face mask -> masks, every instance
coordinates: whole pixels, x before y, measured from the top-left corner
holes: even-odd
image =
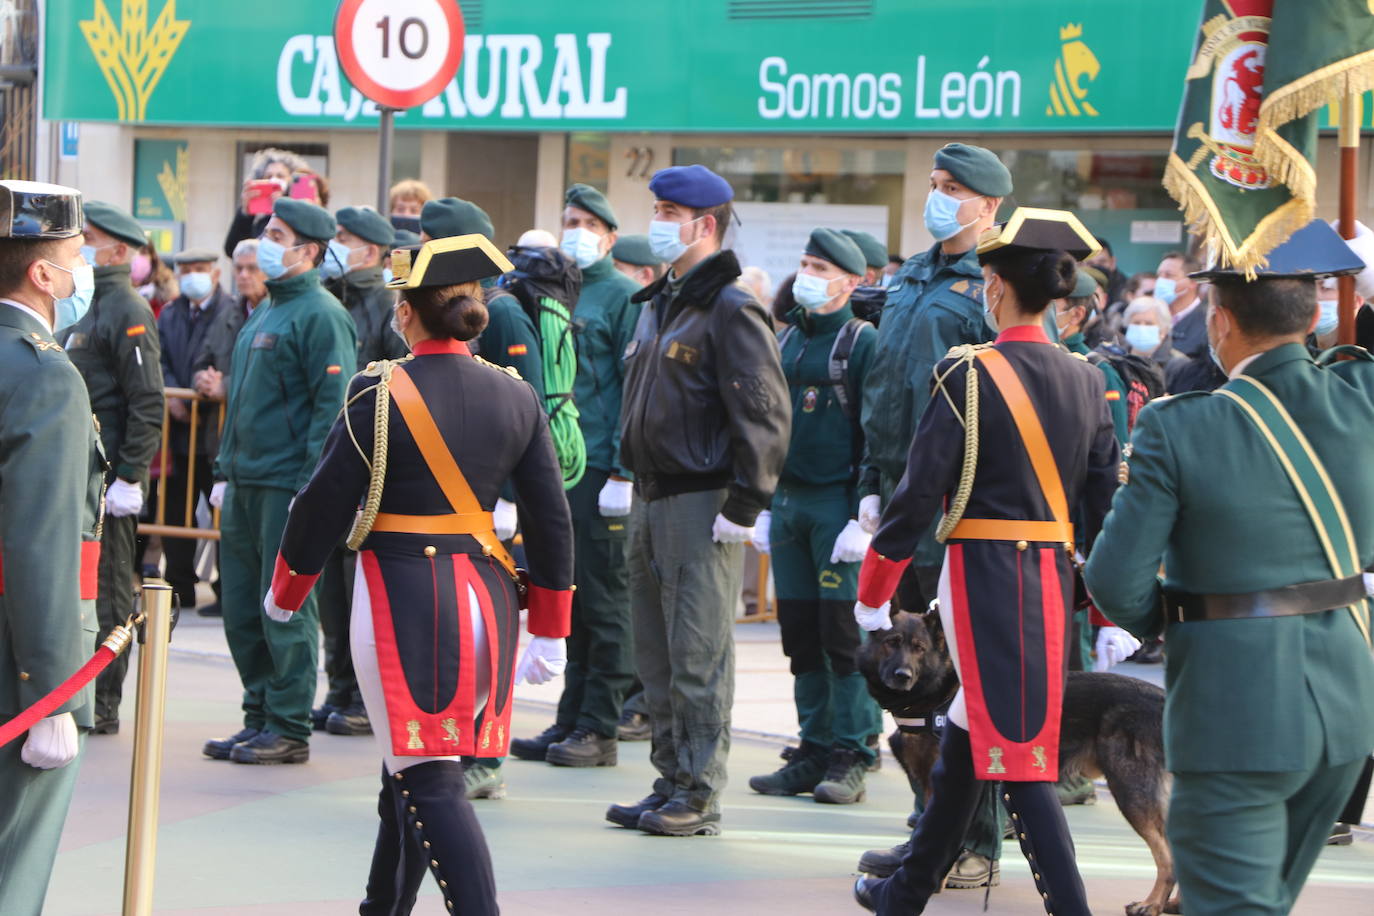
[[[579,268],[584,269],[595,263],[601,259],[600,245],[603,237],[585,228],[574,228],[563,231],[560,247],[562,251],[576,262]]]
[[[68,273],[72,276],[74,287],[70,296],[54,299],[54,329],[61,329],[73,325],[83,317],[89,309],[94,291],[94,282],[93,269],[89,263],[71,269],[63,268],[47,260],[49,265]]]
[[[1177,297],[1177,283],[1172,279],[1160,277],[1156,280],[1155,289],[1153,294],[1155,298],[1159,299],[1167,305],[1171,305]]]
[[[999,287],[999,294],[990,307],[991,297],[989,293],[990,286],[985,285],[984,290],[984,300],[983,311],[985,322],[989,328],[996,332],[1000,331],[996,317],[993,311],[993,306],[1000,304],[1002,291]]]
[[[650,222],[649,241],[652,252],[663,261],[670,263],[676,262],[692,246],[681,241],[681,229],[697,220],[680,223],[655,219]]]
[[[812,274],[799,272],[795,277],[792,287],[794,297],[798,304],[809,311],[815,311],[824,307],[830,302],[833,297],[829,290],[831,281]]]
[[[209,296],[212,290],[212,278],[210,274],[201,272],[193,272],[179,276],[180,290],[191,301],[198,302]]]
[[[925,206],[923,217],[926,228],[937,241],[944,241],[953,237],[966,228],[974,224],[977,220],[962,225],[958,219],[958,211],[965,200],[956,198],[933,188],[929,193]],[[980,195],[966,200],[978,199]]]
[[[336,239],[331,239],[328,244],[328,249],[325,257],[320,266],[320,274],[322,279],[329,280],[338,279],[348,272],[350,255],[353,250]]]
[[[148,255],[140,254],[135,256],[131,264],[131,282],[135,285],[142,285],[148,278],[151,271],[151,260]]]
[[[1320,313],[1314,331],[1317,336],[1325,336],[1337,330],[1339,324],[1338,307],[1338,300],[1322,300],[1318,302]]]
[[[288,270],[283,261],[286,252],[300,246],[294,246],[289,249],[279,243],[267,238],[263,238],[258,241],[257,259],[259,267],[269,279],[277,279],[283,276]]]
[[[1154,325],[1130,324],[1126,329],[1125,336],[1127,342],[1132,349],[1140,352],[1151,353],[1159,347],[1161,342],[1161,332],[1159,327]]]
[[[110,245],[100,246],[82,245],[80,248],[80,254],[87,264],[93,267],[96,266],[96,260],[98,252],[114,246]]]
[[[391,268],[388,266],[382,268],[382,276],[384,285],[391,283],[394,278],[394,275]]]
[[[421,233],[421,221],[419,217],[411,217],[394,215],[390,217],[390,221],[394,228],[412,232],[418,235]]]

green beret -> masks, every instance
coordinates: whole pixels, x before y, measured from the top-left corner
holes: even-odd
[[[567,190],[565,197],[565,206],[576,207],[591,213],[600,219],[613,231],[618,228],[618,221],[612,208],[604,195],[598,190],[586,184],[576,183]]]
[[[1085,298],[1093,295],[1099,287],[1097,280],[1087,271],[1080,267],[1077,272],[1075,285],[1068,298]]]
[[[881,269],[887,265],[889,256],[886,247],[877,238],[870,234],[862,231],[844,229],[840,231],[857,245],[864,256],[865,262],[868,267]]]
[[[422,208],[421,221],[422,231],[433,239],[478,233],[490,239],[494,236],[494,228],[489,216],[482,208],[473,203],[454,197],[427,201]]]
[[[278,197],[274,203],[273,214],[288,225],[300,238],[325,241],[333,238],[337,230],[337,226],[334,217],[325,209],[308,201],[286,197]]]
[[[403,229],[396,229],[394,235],[394,239],[392,244],[393,248],[399,248],[419,245],[421,242],[420,236],[416,233]]]
[[[176,265],[180,265],[217,262],[221,255],[217,250],[206,248],[193,248],[177,253],[172,260]]]
[[[133,246],[141,247],[147,244],[147,238],[141,225],[126,211],[111,204],[97,201],[85,202],[84,209],[86,221],[114,238]]]
[[[625,235],[618,238],[611,251],[613,260],[637,266],[657,266],[664,262],[653,253],[647,235]]]
[[[1013,190],[1011,174],[994,152],[981,147],[957,143],[949,143],[936,152],[934,159],[934,167],[948,171],[960,183],[982,195],[990,197],[1007,197]]]
[[[823,259],[849,273],[861,276],[866,272],[867,265],[862,252],[852,239],[839,231],[823,228],[816,228],[810,235],[805,251],[807,255]]]
[[[375,210],[367,207],[347,207],[337,211],[336,218],[339,226],[366,242],[386,247],[393,246],[395,239],[395,230],[391,223]]]

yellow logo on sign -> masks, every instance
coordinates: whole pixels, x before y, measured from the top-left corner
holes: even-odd
[[[161,170],[156,179],[168,203],[173,219],[184,223],[188,218],[187,200],[189,193],[189,149],[183,145],[177,149],[175,170],[170,162],[164,160]]]
[[[116,24],[103,0],[95,0],[93,19],[79,22],[81,30],[116,100],[118,118],[122,121],[145,121],[148,101],[190,26],[190,20],[176,20],[175,0],[167,0],[152,27],[148,27],[148,0],[121,0],[120,23]]]
[[[1098,116],[1098,112],[1093,105],[1086,100],[1089,90],[1085,84],[1095,80],[1102,68],[1093,51],[1082,41],[1083,25],[1067,24],[1060,29],[1060,39],[1063,44],[1060,58],[1055,61],[1054,78],[1050,87],[1050,104],[1046,106],[1046,115],[1079,117],[1085,114],[1092,117]]]

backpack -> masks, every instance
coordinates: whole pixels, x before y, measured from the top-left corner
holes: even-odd
[[[851,425],[851,469],[856,474],[862,461],[863,449],[863,435],[860,421],[861,407],[861,394],[856,388],[849,374],[849,365],[854,346],[860,333],[869,322],[862,318],[855,317],[848,320],[836,336],[828,361],[828,380],[837,402]],[[783,350],[797,329],[797,324],[787,326],[779,338],[779,351]]]
[[[850,305],[853,312],[856,317],[867,321],[876,327],[879,323],[882,311],[885,306],[888,291],[885,287],[871,286],[858,286],[851,295]]]
[[[1087,355],[1088,361],[1094,365],[1109,364],[1121,377],[1126,387],[1127,431],[1133,430],[1138,414],[1146,403],[1165,394],[1166,389],[1163,371],[1153,359],[1126,352],[1117,347],[1105,344]]]

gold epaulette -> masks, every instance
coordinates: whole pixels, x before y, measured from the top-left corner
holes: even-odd
[[[502,372],[518,380],[523,380],[521,375],[514,367],[502,366],[487,360],[475,354],[473,358],[477,363]]]
[[[382,376],[384,367],[388,365],[393,367],[410,361],[414,358],[413,353],[401,358],[390,360],[380,360],[369,362],[364,369],[357,373],[358,376],[369,377],[378,377]]]
[[[991,347],[992,343],[983,343],[981,344],[961,344],[953,347],[946,353],[945,359],[969,359],[979,350]]]

